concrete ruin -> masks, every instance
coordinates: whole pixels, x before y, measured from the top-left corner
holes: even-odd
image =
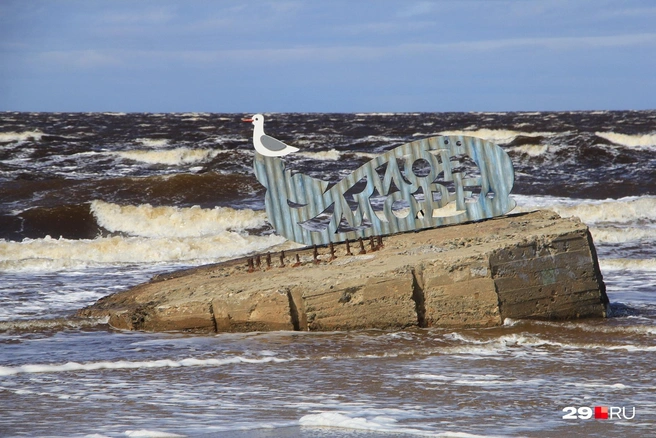
[[[478,222],[386,236],[380,248],[378,239],[362,241],[363,253],[359,242],[350,242],[350,256],[346,244],[335,244],[332,253],[328,247],[321,247],[317,258],[313,247],[271,254],[269,267],[262,255],[157,276],[149,282],[109,296],[78,312],[80,317],[108,317],[110,325],[119,329],[157,331],[238,332],[284,330],[320,331],[366,329],[396,329],[412,327],[484,327],[501,325],[506,318],[564,320],[588,317],[606,317],[608,310],[608,301],[593,242],[587,226],[575,218],[561,218],[549,210],[498,217]]]

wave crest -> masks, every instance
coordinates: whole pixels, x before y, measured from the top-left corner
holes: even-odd
[[[123,237],[119,236],[99,238],[92,240],[76,240],[47,238],[34,240],[27,239],[22,242],[0,242],[0,253],[6,254],[0,261],[0,271],[20,272],[68,270],[110,264],[153,263],[187,262],[192,263],[210,263],[244,255],[253,252],[261,252],[285,242],[284,238],[275,235],[263,236],[242,235],[236,232],[225,231],[216,235],[193,238],[164,238]]]
[[[125,206],[96,200],[91,203],[91,211],[99,225],[111,232],[120,232],[134,236],[158,238],[163,237],[199,237],[218,234],[229,229],[240,230],[265,226],[266,217],[265,213],[247,209],[238,210],[227,207],[216,207],[212,209],[204,209],[198,206],[183,208],[167,206],[154,207],[148,203],[136,206]]]
[[[649,149],[656,148],[656,134],[640,134],[632,135],[610,132],[595,132],[595,135],[609,141],[614,144],[626,147],[644,149]]]
[[[479,129],[470,131],[466,130],[456,130],[439,132],[439,135],[450,136],[469,136],[478,137],[492,142],[498,144],[506,144],[511,142],[518,137],[547,137],[555,134],[551,132],[527,132],[511,130],[495,129]]]
[[[613,200],[598,201],[594,200],[577,200],[576,205],[571,202],[563,202],[559,199],[526,199],[521,207],[516,208],[516,212],[531,211],[537,208],[547,208],[553,210],[562,217],[579,217],[585,224],[614,223],[634,223],[640,221],[656,221],[656,197],[650,196],[630,197]]]
[[[192,149],[184,147],[174,149],[154,151],[146,150],[134,150],[117,152],[116,155],[122,158],[152,164],[178,165],[183,164],[193,164],[205,161],[214,158],[220,151],[205,149]]]

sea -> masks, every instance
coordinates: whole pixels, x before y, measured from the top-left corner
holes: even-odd
[[[577,217],[590,227],[610,302],[609,318],[566,321],[505,320],[501,327],[478,329],[424,328],[340,332],[154,333],[116,330],[104,320],[76,320],[73,313],[103,297],[146,281],[157,274],[295,246],[273,232],[264,210],[264,191],[253,174],[252,126],[240,120],[252,114],[184,113],[0,113],[0,437],[461,437],[644,437],[656,434],[656,110],[634,111],[414,113],[265,113],[267,133],[301,150],[284,158],[290,168],[335,183],[376,155],[407,142],[436,135],[469,135],[491,140],[510,154],[516,177],[511,195],[518,203],[517,212],[549,208],[564,217]]]

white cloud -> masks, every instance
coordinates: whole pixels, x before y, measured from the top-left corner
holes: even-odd
[[[652,46],[656,45],[656,33],[643,33],[639,34],[634,34],[603,36],[550,37],[534,38],[517,38],[448,43],[435,45],[444,48],[468,50],[496,50],[515,47],[539,47],[560,50],[574,50],[588,48],[610,48],[640,46]]]
[[[523,38],[433,43],[400,44],[387,46],[352,45],[323,47],[311,46],[247,49],[207,50],[155,50],[151,51],[139,50],[87,50],[42,52],[38,61],[76,68],[90,68],[114,66],[132,66],[138,68],[153,66],[161,67],[161,63],[173,63],[182,62],[188,65],[211,66],[219,63],[234,62],[258,65],[267,65],[291,62],[314,62],[327,63],[357,61],[367,61],[395,57],[410,57],[425,54],[454,51],[458,52],[495,51],[517,48],[545,48],[564,51],[603,48],[614,48],[638,46],[656,46],[656,33],[595,37]]]
[[[165,24],[173,20],[176,16],[176,15],[171,8],[162,7],[141,11],[130,11],[120,12],[118,11],[99,15],[100,22],[115,25],[153,24]]]
[[[410,4],[412,5],[403,9],[398,12],[398,17],[409,18],[424,15],[433,11],[434,3],[427,1],[421,1]]]
[[[121,58],[108,52],[96,50],[75,50],[73,51],[49,51],[38,54],[36,60],[41,66],[50,64],[60,67],[81,69],[91,69],[100,67],[117,66],[122,64]]]

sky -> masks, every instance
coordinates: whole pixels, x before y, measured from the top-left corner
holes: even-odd
[[[229,112],[398,112],[623,110],[656,109],[656,0],[454,0],[417,1],[409,0],[206,0],[0,0],[0,111]]]

